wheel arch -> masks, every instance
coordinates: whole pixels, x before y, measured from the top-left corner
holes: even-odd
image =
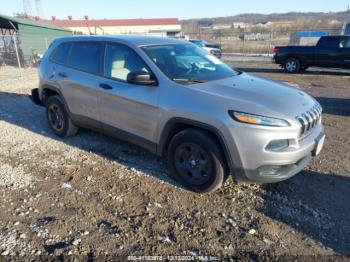
[[[227,165],[232,174],[233,168],[233,163],[226,143],[224,138],[219,129],[213,126],[204,123],[189,119],[176,117],[168,120],[163,129],[157,149],[157,154],[163,157],[166,155],[168,148],[170,142],[173,137],[180,132],[186,129],[193,128],[198,129],[204,131],[213,137],[217,142],[221,148],[223,152]]]
[[[63,95],[58,87],[51,85],[47,84],[43,84],[41,88],[41,100],[44,106],[45,105],[46,107],[46,103],[48,99],[48,98],[54,95],[58,95],[63,101],[68,111],[69,112],[70,112],[69,108]]]

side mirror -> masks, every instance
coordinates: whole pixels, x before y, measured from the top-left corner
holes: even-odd
[[[127,76],[127,82],[130,83],[140,85],[156,85],[157,82],[156,81],[148,72],[142,71],[138,71],[136,72],[130,72]]]

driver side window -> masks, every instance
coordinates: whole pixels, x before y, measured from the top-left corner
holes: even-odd
[[[104,76],[109,78],[113,78],[117,80],[123,81],[127,81],[127,77],[129,73],[142,71],[150,73],[149,69],[145,63],[135,51],[128,47],[124,45],[115,43],[107,43],[106,46],[105,62],[104,69]]]

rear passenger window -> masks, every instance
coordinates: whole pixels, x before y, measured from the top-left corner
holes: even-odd
[[[54,62],[62,64],[66,64],[68,58],[69,52],[71,45],[70,43],[62,43],[64,44],[60,44],[54,51],[51,57],[51,58]]]
[[[70,66],[75,68],[89,73],[98,74],[101,72],[101,57],[103,51],[102,44],[97,42],[74,42],[70,53],[69,64]]]

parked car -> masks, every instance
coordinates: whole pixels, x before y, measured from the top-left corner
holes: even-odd
[[[179,40],[154,37],[128,36],[77,36],[56,39],[50,46],[39,65],[40,83],[39,90],[33,90],[46,109],[49,126],[57,136],[66,137],[76,134],[80,126],[107,133],[145,148],[159,156],[167,157],[176,179],[186,187],[197,192],[209,192],[219,188],[231,173],[236,182],[249,181],[267,183],[277,182],[290,178],[299,172],[321,151],[325,137],[321,120],[321,107],[318,102],[301,90],[234,70],[196,45]]]
[[[309,67],[314,66],[321,67],[350,69],[350,36],[325,36],[320,38],[316,46],[278,46],[274,48],[274,62],[282,66],[287,73],[296,73],[305,70]]]
[[[213,55],[221,59],[222,55],[221,46],[218,44],[210,44],[203,40],[199,39],[190,39],[189,41],[200,47],[204,49]]]

